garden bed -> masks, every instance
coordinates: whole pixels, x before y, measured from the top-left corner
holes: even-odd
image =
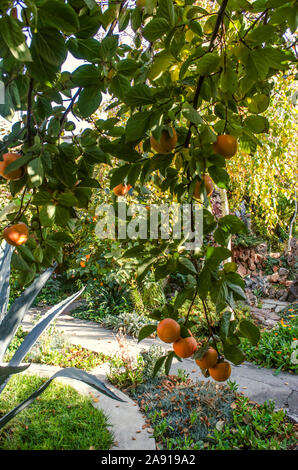
[[[262,405],[258,405],[235,391],[235,384],[220,385],[209,382],[195,382],[183,376],[163,376],[156,380],[141,384],[133,388],[128,389],[129,395],[136,400],[147,420],[147,426],[153,428],[158,450],[198,450],[202,449],[215,450],[267,450],[294,449],[297,442],[298,426],[289,421],[284,411],[274,411],[274,402],[266,402]]]

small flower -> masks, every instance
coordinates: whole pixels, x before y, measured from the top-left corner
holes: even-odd
[[[92,280],[96,281],[98,279],[95,278]]]
[[[91,255],[89,254],[87,255],[86,256],[86,260],[88,261],[90,259]]]
[[[281,351],[277,351],[277,354],[281,354]]]
[[[293,309],[288,309],[289,312],[293,312],[295,310]]]
[[[81,261],[80,264],[81,267],[84,268],[86,267],[86,265],[85,261]]]
[[[298,339],[297,338],[293,338],[293,341],[297,341]]]
[[[275,333],[275,336],[279,335],[277,334],[279,333]]]
[[[100,286],[103,286],[104,285],[102,281],[100,284]]]

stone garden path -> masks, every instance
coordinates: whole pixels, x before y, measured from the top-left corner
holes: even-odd
[[[275,377],[274,370],[262,368],[246,362],[238,366],[232,365],[232,373],[230,379],[239,385],[238,392],[242,393],[257,403],[262,403],[267,400],[274,400],[277,409],[283,408],[291,418],[298,422],[298,376],[281,372]],[[115,433],[116,449],[142,449],[146,450],[155,449],[155,443],[153,438],[147,430],[142,428],[145,422],[143,417],[134,402],[110,385],[106,384],[119,395],[125,399],[125,403],[116,402],[107,397],[96,393],[93,389],[75,381],[71,381],[72,386],[83,393],[87,393],[96,398],[93,404],[103,409],[107,415]],[[56,329],[63,331],[65,335],[72,344],[79,345],[93,351],[113,355],[120,352],[119,344],[113,331],[103,328],[98,323],[75,319],[67,312],[58,317],[55,323]],[[131,356],[135,356],[143,349],[149,349],[151,345],[159,345],[166,349],[171,349],[170,344],[169,347],[157,339],[147,339],[138,344],[136,339],[129,337],[125,337],[126,349]],[[195,364],[193,360],[187,359],[182,362],[175,361],[170,372],[176,374],[179,368],[187,371],[193,380],[210,380],[202,375],[199,368]],[[32,309],[23,321],[22,326],[24,330],[31,328],[36,319],[42,315],[42,311],[38,309]],[[110,370],[107,363],[91,371],[106,382],[106,373]],[[28,370],[37,371],[48,376],[55,368],[48,366],[41,366],[34,364]],[[74,303],[70,310],[76,308],[78,304]]]

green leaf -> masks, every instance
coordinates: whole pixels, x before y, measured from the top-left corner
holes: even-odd
[[[245,224],[236,216],[232,215],[228,215],[219,219],[218,224],[222,229],[231,234],[247,233],[247,228]]]
[[[226,170],[218,166],[213,165],[208,168],[208,171],[212,179],[218,187],[222,188],[227,189],[227,185],[229,181],[229,175]]]
[[[223,92],[231,95],[237,90],[238,82],[238,78],[237,74],[232,67],[232,65],[229,65],[222,73],[220,79],[220,86]]]
[[[35,187],[37,187],[41,185],[43,181],[44,175],[44,170],[41,158],[36,158],[32,160],[31,160],[27,166],[27,171],[31,181],[31,184]]]
[[[172,0],[159,0],[158,5],[158,10],[157,14],[159,18],[160,17],[164,18],[169,21],[169,22],[172,27],[175,26],[175,12],[174,5]]]
[[[192,262],[188,258],[180,256],[178,260],[178,262],[184,269],[186,274],[188,274],[188,273],[197,275],[197,272]]]
[[[150,324],[152,325],[147,325],[142,328],[139,332],[138,337],[138,342],[139,342],[146,338],[150,336],[156,331],[157,327],[157,325],[154,325]]]
[[[216,52],[210,53],[208,52],[202,57],[198,60],[197,67],[197,72],[202,76],[207,76],[216,71],[220,63],[220,58]]]
[[[140,106],[148,104],[152,104],[156,101],[153,95],[152,96],[152,92],[151,88],[144,84],[139,84],[130,88],[130,89],[126,94],[124,99],[127,104],[131,106]]]
[[[165,364],[165,374],[168,375],[170,371],[174,357],[175,357],[175,353],[172,351],[168,354]]]
[[[70,218],[70,213],[69,209],[63,206],[56,206],[55,215],[55,224],[60,226],[65,227]]]
[[[229,333],[229,329],[231,317],[231,312],[229,311],[227,311],[223,313],[221,318],[219,335],[222,340],[226,340],[226,337],[227,339]]]
[[[201,299],[206,299],[211,285],[211,275],[209,270],[204,268],[203,269],[197,278],[197,283],[198,293]]]
[[[117,70],[124,75],[129,76],[129,77],[133,76],[137,69],[138,69],[139,65],[135,60],[131,59],[127,58],[129,59],[125,59],[117,63]]]
[[[253,116],[248,116],[244,121],[244,125],[248,127],[252,132],[257,134],[260,133],[268,133],[269,129],[269,124],[268,120],[264,116],[252,115]]]
[[[52,28],[48,28],[44,29],[40,29],[38,33],[34,34],[32,40],[31,47],[34,47],[36,52],[46,61],[50,64],[60,67],[66,59],[67,55],[67,49],[65,43],[64,37],[56,29]]]
[[[125,134],[127,142],[141,140],[144,136],[149,126],[150,119],[151,113],[145,111],[143,112],[139,112],[130,117],[128,121],[127,120],[126,130]]]
[[[147,76],[151,81],[158,79],[170,66],[176,62],[175,59],[172,54],[165,50],[161,51],[161,52],[156,54],[153,59],[152,65],[150,66],[148,71]]]
[[[38,13],[38,20],[43,27],[52,27],[61,31],[66,34],[72,34],[76,33],[79,29],[79,23],[78,16],[75,11],[70,5],[60,1],[56,0],[48,0],[40,6]]]
[[[33,197],[32,202],[33,205],[40,206],[48,204],[52,202],[52,195],[50,192],[41,190],[43,191],[41,191],[37,192]]]
[[[231,251],[226,248],[220,247],[215,247],[209,246],[207,249],[206,256],[205,267],[211,270],[212,271],[216,269],[220,264],[223,261],[231,256]]]
[[[130,165],[124,165],[114,170],[113,171],[112,176],[110,182],[110,188],[112,189],[119,185],[119,184],[123,184],[124,181],[130,169]]]
[[[239,327],[240,335],[246,338],[250,341],[252,345],[256,346],[258,343],[260,339],[260,331],[258,327],[251,322],[247,320],[241,320]]]
[[[69,192],[60,193],[57,197],[56,195],[56,199],[60,205],[68,207],[73,207],[77,205],[77,199],[71,191],[67,191]]]
[[[270,97],[264,94],[257,94],[252,97],[248,97],[246,100],[248,111],[255,114],[263,113],[268,107],[270,103]]]
[[[122,100],[130,88],[130,81],[127,77],[122,74],[118,73],[117,75],[113,77],[111,82],[110,89],[111,93],[112,93],[118,98]]]
[[[226,343],[224,345],[224,355],[226,359],[230,361],[234,364],[236,365],[240,365],[245,359],[245,357],[242,351],[238,346],[234,345],[230,345]]]
[[[30,51],[27,45],[25,36],[22,31],[17,20],[7,15],[0,18],[0,26],[1,36],[15,59],[22,62],[28,62],[32,61]]]
[[[71,78],[74,84],[78,86],[86,87],[91,86],[98,87],[98,83],[100,79],[100,73],[99,69],[95,66],[91,64],[87,64],[79,67],[73,72]]]
[[[160,38],[166,33],[168,32],[170,28],[170,24],[169,23],[166,19],[162,18],[154,18],[146,25],[143,31],[143,34],[144,38],[151,42],[152,42]]]
[[[154,378],[162,367],[164,363],[168,356],[163,356],[161,357],[156,361],[153,372],[153,376]]]
[[[190,104],[186,103],[183,105],[183,109],[182,113],[184,117],[192,123],[198,125],[202,124],[203,122],[203,120],[200,115]]]
[[[91,10],[97,7],[97,4],[95,0],[84,0],[85,4],[87,5],[90,10]]]
[[[92,115],[98,108],[101,102],[102,98],[101,90],[98,86],[89,86],[85,88],[81,92],[79,96],[78,103],[78,108],[80,113],[82,117],[88,117]]]

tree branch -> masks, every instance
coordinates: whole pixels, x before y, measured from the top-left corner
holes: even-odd
[[[218,12],[217,17],[216,23],[213,31],[208,50],[208,53],[212,51],[214,47],[214,43],[218,33],[222,19],[224,15],[228,2],[228,0],[223,0],[223,1]],[[197,86],[193,102],[193,106],[196,110],[198,106],[198,102],[201,90],[205,77],[206,76],[199,76],[198,83],[197,81]],[[190,125],[184,147],[187,148],[189,145],[190,141],[192,132],[191,131],[191,127]]]

